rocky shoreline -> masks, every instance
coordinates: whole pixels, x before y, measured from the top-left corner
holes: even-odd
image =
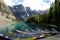
[[[60,40],[60,34],[56,35],[49,37],[42,39],[37,39],[40,40]]]

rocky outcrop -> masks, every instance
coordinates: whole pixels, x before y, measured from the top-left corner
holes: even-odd
[[[16,19],[13,14],[10,10],[8,6],[5,4],[3,0],[0,0],[0,24],[2,21],[2,23],[6,22],[10,22],[11,21],[16,20]]]

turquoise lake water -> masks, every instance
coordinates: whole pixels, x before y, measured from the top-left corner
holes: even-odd
[[[29,23],[24,23],[14,22],[16,23],[11,23],[5,24],[3,29],[0,28],[0,33],[6,34],[8,31],[14,31],[12,30],[16,29],[20,31],[24,31],[23,32],[27,30],[30,31],[32,28],[32,30],[36,30],[37,26],[38,25],[34,25]]]
[[[31,32],[31,33],[38,33],[41,34],[44,33],[43,30],[41,30],[43,28],[41,25],[40,27],[37,25],[36,24],[35,25],[30,23],[19,23],[19,22],[8,23],[8,24],[0,25],[0,34],[8,35],[8,32],[13,32],[13,33],[16,33],[14,31],[16,29],[16,30],[22,31],[22,32]],[[50,31],[46,29],[46,31]],[[38,31],[39,29],[40,31]],[[3,26],[4,26],[4,27]],[[2,29],[3,28],[3,29]],[[45,28],[44,28],[45,29]]]

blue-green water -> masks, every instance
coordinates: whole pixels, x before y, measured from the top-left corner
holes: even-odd
[[[24,37],[32,37],[34,34],[32,34],[30,35],[30,34],[24,34],[26,32],[26,33],[29,32],[29,33],[36,33],[36,35],[35,36],[40,36],[38,34],[46,33],[43,30],[41,30],[41,25],[39,29],[38,25],[35,24],[35,25],[30,23],[19,23],[19,22],[7,23],[7,24],[5,24],[3,26],[2,25],[0,25],[0,34],[3,34],[4,36],[9,36],[9,34],[7,33],[12,32],[14,35],[16,32],[15,32],[15,29],[24,32],[24,33],[17,34],[16,36],[19,36],[20,38],[24,38]],[[14,39],[15,38],[16,39],[15,37],[11,38]],[[39,32],[38,30],[40,30]],[[25,36],[22,36],[25,35]],[[4,28],[2,29],[2,28]],[[3,27],[4,26],[4,27]],[[54,31],[53,31],[54,32]]]
[[[14,29],[16,29],[20,31],[26,31],[26,30],[30,31],[30,29],[36,30],[37,26],[38,25],[34,25],[29,23],[25,23],[13,22],[15,23],[11,23],[5,24],[3,29],[2,29],[0,28],[1,29],[0,32],[0,33],[5,34],[9,32],[7,31],[12,31],[13,33]],[[2,27],[2,26],[1,25],[1,27]]]
[[[17,22],[14,22],[5,24],[2,25],[1,23],[0,28],[0,34],[3,34],[4,36],[8,36],[9,38],[10,39],[14,40],[13,39],[15,40],[17,38],[14,38],[18,36],[21,38],[24,38],[27,37],[25,38],[32,37],[34,36],[31,34],[32,35],[28,34],[20,33],[19,35],[16,31],[15,33],[15,29],[23,32],[28,32],[29,31],[30,33],[31,30],[35,30],[31,33],[34,33],[34,32],[38,26],[36,25],[35,25],[28,23],[21,23]],[[10,37],[9,36],[9,34],[7,33],[12,32],[12,34],[16,34],[17,33],[17,35],[15,35],[15,37],[11,36],[13,37],[12,38]],[[23,37],[23,35],[24,35],[24,36]]]
[[[37,26],[29,23],[17,23],[15,27],[15,29],[22,31],[33,29],[35,30]]]
[[[14,32],[15,28],[16,30],[23,31],[23,32],[33,32],[33,33],[37,31],[43,29],[44,30],[45,28],[43,29],[43,27],[42,26],[39,27],[38,25],[35,24],[35,25],[30,23],[19,23],[19,22],[12,22],[12,23],[7,23],[7,24],[5,24],[3,26],[2,25],[0,25],[0,34],[7,34],[9,31]],[[4,26],[4,27],[3,26]],[[1,28],[2,27],[2,28]],[[47,29],[46,30],[47,30]]]

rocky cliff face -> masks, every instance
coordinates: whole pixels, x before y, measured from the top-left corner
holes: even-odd
[[[25,7],[21,4],[20,5],[16,5],[12,7],[9,7],[10,9],[13,13],[15,17],[19,20],[24,20],[28,17],[27,14],[28,14],[26,10],[25,11]]]
[[[0,0],[0,23],[10,22],[14,20],[16,20],[16,19],[13,15],[13,14],[10,10],[8,6],[5,4],[3,0]]]

